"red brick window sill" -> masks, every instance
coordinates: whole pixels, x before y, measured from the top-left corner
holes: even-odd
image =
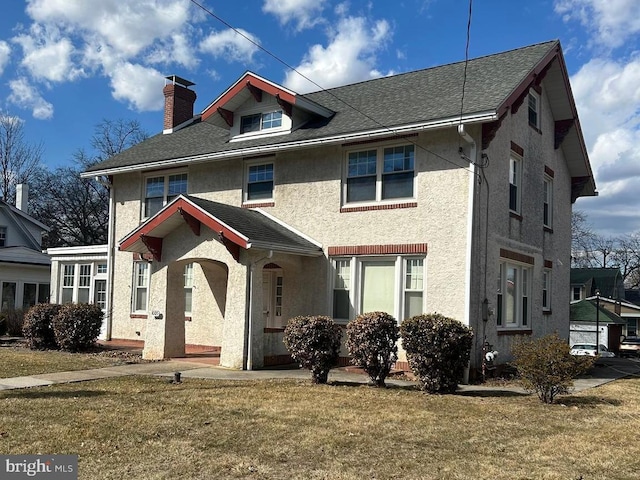
[[[382,210],[400,209],[407,208],[413,208],[417,207],[417,202],[406,202],[408,203],[386,204],[375,205],[357,206],[349,206],[341,207],[340,213],[361,212],[367,211]]]
[[[248,208],[246,209],[255,208],[275,207],[275,202],[264,202],[262,203],[246,203],[242,205],[242,208]]]
[[[532,330],[530,329],[510,329],[506,330],[498,330],[497,333],[499,336],[520,335],[532,335]]]
[[[130,318],[135,319],[147,319],[148,317],[148,315],[146,314],[132,314],[134,313],[130,314]]]

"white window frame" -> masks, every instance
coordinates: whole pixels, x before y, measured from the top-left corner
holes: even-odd
[[[553,179],[546,174],[544,178],[543,189],[543,226],[552,229],[553,227]]]
[[[397,143],[370,147],[363,146],[359,148],[346,149],[343,162],[342,201],[342,205],[357,205],[392,204],[414,200],[417,198],[416,151],[415,145],[410,143]],[[374,199],[356,201],[349,201],[348,196],[348,179],[374,175],[372,174],[349,176],[349,164],[350,156],[353,154],[376,151],[375,193]],[[412,195],[405,197],[383,198],[384,179],[395,173],[407,173],[412,171]],[[385,150],[399,148],[411,148],[413,151],[413,168],[389,172],[384,172]]]
[[[522,174],[523,166],[524,162],[522,157],[511,150],[509,165],[509,211],[519,215],[521,214],[522,182],[523,175]],[[513,188],[515,191],[515,206],[513,206],[511,201]]]
[[[104,262],[83,261],[69,262],[60,262],[58,302],[63,304],[64,290],[71,290],[71,303],[79,303],[80,292],[83,291],[87,301],[81,303],[94,303],[95,279],[100,278],[106,279],[106,273],[98,272],[98,265],[105,265]],[[71,284],[64,285],[68,280]],[[71,274],[68,270],[72,270]]]
[[[147,314],[149,306],[150,278],[150,272],[151,268],[149,262],[145,260],[135,261],[133,263],[132,293],[131,312],[134,314]],[[138,297],[143,289],[146,293],[146,304],[143,309],[136,309],[138,302]],[[143,277],[140,275],[139,268],[144,267]],[[143,279],[143,284],[139,286],[139,279]]]
[[[245,164],[243,193],[243,203],[246,204],[270,202],[273,202],[275,197],[275,188],[276,184],[275,180],[276,176],[275,160],[273,158],[267,161],[263,159],[259,161],[247,161]],[[272,177],[271,181],[272,185],[270,198],[249,199],[249,187],[250,183],[259,183],[257,182],[250,182],[250,172],[252,167],[268,166],[271,165],[272,169]]]
[[[501,259],[499,265],[497,299],[497,314],[496,316],[497,328],[503,330],[531,330],[532,306],[532,299],[531,288],[533,277],[533,266],[529,264],[508,260]],[[507,273],[508,269],[514,269],[516,273],[513,289],[516,292],[514,298],[515,317],[511,323],[507,318],[507,295],[504,293],[508,291],[508,278]],[[526,303],[526,314],[523,316],[523,308]]]
[[[194,277],[194,263],[187,263],[184,267],[183,277],[184,297],[184,302],[185,306],[184,313],[185,317],[189,317],[192,315],[193,307],[193,299]]]
[[[142,182],[141,218],[145,219],[155,215],[156,211],[148,216],[147,211],[147,198],[161,198],[159,197],[147,197],[147,183],[149,179],[158,178],[163,178],[163,186],[162,205],[160,209],[167,205],[172,198],[177,196],[177,194],[169,195],[169,181],[170,177],[186,175],[187,191],[182,193],[187,194],[189,190],[189,176],[187,170],[178,170],[180,171],[160,172],[156,172],[143,176]]]
[[[541,96],[534,89],[530,89],[527,96],[527,118],[529,125],[539,130],[540,130],[541,110],[540,106],[541,104]],[[532,122],[531,119],[532,114],[535,115],[535,122]]]
[[[547,312],[551,311],[552,293],[552,269],[544,268],[542,274],[542,307],[543,311]]]
[[[349,318],[333,318],[338,323],[345,323],[362,313],[368,313],[362,311],[363,294],[362,290],[363,284],[363,265],[377,263],[375,262],[387,263],[391,261],[394,263],[394,312],[387,312],[395,317],[399,324],[405,317],[407,293],[422,292],[422,313],[426,312],[426,255],[380,255],[378,256],[352,256],[348,257],[340,256],[331,258],[331,295],[329,311],[334,315],[334,296],[336,290],[347,290],[350,305],[349,310]],[[423,289],[407,288],[407,264],[408,260],[422,260],[421,284]],[[349,269],[348,285],[344,288],[336,286],[337,271],[336,270],[337,262],[346,262]]]

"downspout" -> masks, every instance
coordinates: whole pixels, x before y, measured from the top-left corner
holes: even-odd
[[[464,323],[471,327],[471,295],[472,257],[474,214],[476,174],[476,165],[477,147],[475,142],[465,129],[465,125],[461,122],[458,126],[458,133],[462,139],[466,141],[470,147],[470,151],[469,158],[471,175],[469,177],[469,191],[467,213],[468,211],[467,224],[467,236],[466,263]],[[469,368],[465,369],[463,382],[468,384],[469,378]]]
[[[114,213],[114,192],[112,183],[97,175],[94,180],[109,190],[109,202],[108,213],[109,217],[108,226],[108,239],[107,262],[107,288],[108,292],[106,310],[106,336],[105,340],[111,340],[112,336],[113,291],[114,279],[114,248],[115,244]]]

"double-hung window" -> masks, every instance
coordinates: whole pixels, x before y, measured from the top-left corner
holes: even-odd
[[[6,239],[7,231],[7,227],[5,226],[0,226],[0,247],[4,247],[8,245],[6,243],[7,237]]]
[[[542,303],[543,311],[551,311],[551,269],[544,269],[542,276]]]
[[[146,218],[154,215],[161,210],[163,206],[181,194],[186,194],[188,189],[188,175],[184,173],[147,177],[145,181],[145,195],[143,216]]]
[[[527,96],[528,112],[528,121],[531,126],[537,129],[540,129],[540,96],[534,91],[529,91]]]
[[[522,168],[522,158],[511,151],[509,177],[509,210],[517,214],[520,214],[521,208],[521,190]]]
[[[333,318],[345,321],[363,313],[378,311],[383,311],[401,320],[424,312],[424,257],[394,256],[334,258],[333,263],[334,272],[333,289]]]
[[[74,291],[75,285],[75,264],[63,264],[62,286],[62,290],[61,303],[65,304],[73,302]]]
[[[497,323],[498,327],[507,328],[520,328],[525,329],[529,328],[531,315],[530,307],[532,267],[509,262],[501,262],[498,277],[497,300]]]
[[[543,186],[543,226],[551,229],[553,225],[552,223],[553,213],[553,182],[551,178],[545,175]]]
[[[189,263],[185,265],[183,277],[184,277],[184,293],[185,305],[184,310],[185,312],[185,316],[190,316],[192,312],[193,289],[194,269],[193,270],[194,263]]]
[[[248,164],[246,171],[245,200],[249,202],[254,201],[258,201],[273,200],[274,180],[274,163],[253,164]]]
[[[92,298],[92,283],[96,273],[96,268],[93,263],[70,263],[62,265],[61,280],[61,293],[60,302],[64,304],[69,303],[90,303]],[[48,297],[48,290],[46,294]]]
[[[144,261],[134,262],[133,283],[132,302],[132,311],[136,313],[146,313],[148,308],[149,271],[150,272],[149,262]]]
[[[404,145],[391,147],[382,147],[375,149],[349,152],[347,156],[345,189],[344,196],[346,203],[383,201],[414,197],[415,161],[415,150],[414,145]]]

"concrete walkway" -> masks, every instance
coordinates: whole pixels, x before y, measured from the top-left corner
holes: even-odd
[[[0,390],[8,390],[52,385],[134,375],[150,375],[166,377],[173,377],[175,372],[180,372],[183,379],[194,378],[204,379],[235,380],[294,379],[310,380],[310,371],[298,369],[277,369],[250,371],[233,370],[181,360],[134,364],[93,369],[8,378],[0,379]],[[600,359],[590,375],[574,380],[574,391],[576,392],[595,387],[626,376],[640,376],[640,362],[636,359]],[[460,385],[458,390],[460,394],[477,394],[490,396],[511,395],[525,395],[525,391],[519,387],[488,385]],[[368,383],[368,377],[361,373],[351,372],[339,368],[331,371],[329,377],[329,383]],[[388,379],[386,384],[398,387],[414,387],[415,382],[393,379]]]

